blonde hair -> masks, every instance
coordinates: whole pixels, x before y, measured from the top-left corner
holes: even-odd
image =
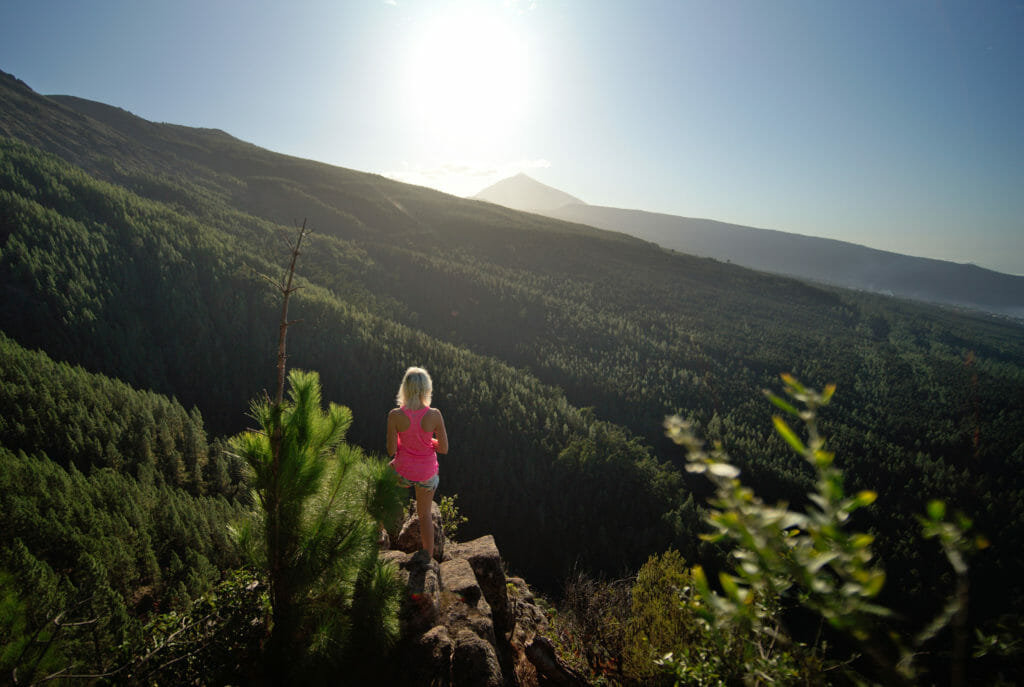
[[[432,396],[432,381],[427,371],[419,367],[410,367],[406,371],[396,397],[396,402],[400,407],[405,406],[413,399],[418,399],[423,406],[429,406]]]

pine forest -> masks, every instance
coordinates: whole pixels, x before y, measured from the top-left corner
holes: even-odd
[[[231,616],[267,608],[237,529],[261,501],[238,435],[258,425],[254,402],[274,386],[281,295],[268,285],[287,269],[288,240],[304,222],[311,229],[294,274],[297,288],[290,303],[288,369],[350,415],[325,446],[346,445],[364,459],[383,459],[386,418],[403,372],[413,364],[429,369],[452,451],[442,458],[440,496],[457,496],[465,539],[492,534],[510,573],[523,577],[548,600],[564,623],[560,651],[618,646],[618,655],[578,659],[597,684],[749,684],[736,674],[704,681],[681,667],[682,646],[703,646],[716,623],[691,616],[676,591],[708,585],[729,598],[730,548],[715,536],[714,514],[728,510],[730,485],[707,477],[735,474],[766,503],[783,503],[796,514],[820,506],[820,484],[834,484],[810,439],[793,442],[772,418],[798,402],[783,400],[784,386],[803,400],[821,398],[799,390],[833,388],[814,413],[793,416],[792,432],[804,437],[806,420],[825,437],[846,494],[874,494],[849,508],[849,525],[870,535],[873,563],[885,568],[874,603],[893,611],[876,622],[900,632],[926,624],[955,596],[957,575],[941,545],[921,535],[927,516],[964,513],[970,588],[962,616],[971,643],[970,684],[1013,684],[1022,678],[1021,617],[1024,617],[1024,325],[1019,321],[851,291],[841,291],[672,251],[623,235],[465,199],[364,173],[276,154],[219,131],[148,122],[112,106],[63,96],[41,97],[14,77],[0,72],[0,665],[19,685],[50,677],[80,683],[132,682],[119,667],[155,664],[147,655],[153,637],[170,636],[173,614],[206,614],[237,633],[223,632],[190,659],[225,671],[204,676],[205,685],[238,678],[231,657],[252,656],[261,639]],[[802,683],[854,684],[820,667],[862,655],[835,623],[825,628],[797,603],[800,591],[780,591],[764,613],[785,622]],[[922,684],[948,684],[955,623],[936,629],[922,659]],[[704,448],[666,432],[666,417],[676,417]],[[355,614],[367,572],[353,573],[354,596],[346,597]],[[903,678],[867,667],[864,674],[886,685]],[[604,632],[584,641],[588,621]]]

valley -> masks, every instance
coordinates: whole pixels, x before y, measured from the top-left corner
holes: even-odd
[[[720,566],[720,553],[700,540],[708,482],[685,471],[682,450],[663,435],[665,415],[688,417],[707,441],[721,441],[763,498],[804,505],[812,475],[772,430],[773,409],[761,391],[778,390],[783,372],[818,388],[834,382],[839,390],[821,423],[851,489],[877,490],[878,502],[858,516],[858,527],[872,531],[889,576],[884,599],[912,617],[922,616],[947,592],[938,550],[919,548],[916,518],[933,498],[966,512],[995,543],[976,561],[971,609],[980,625],[1024,606],[1024,468],[1024,325],[1014,321],[797,280],[667,249],[625,234],[443,194],[364,173],[273,153],[219,131],[151,123],[110,105],[38,94],[10,75],[0,74],[0,326],[6,351],[0,445],[7,461],[56,475],[75,465],[74,489],[96,491],[96,508],[117,509],[115,493],[140,488],[147,504],[173,497],[201,511],[212,533],[244,502],[244,475],[224,452],[223,440],[253,424],[246,409],[273,382],[279,302],[261,275],[280,275],[287,251],[283,238],[305,219],[314,234],[300,261],[288,365],[319,372],[325,399],[351,407],[354,418],[347,440],[374,455],[384,453],[384,420],[405,367],[422,364],[435,379],[435,403],[445,414],[453,450],[441,461],[442,493],[458,495],[467,538],[493,534],[510,569],[556,598],[569,575],[629,576],[652,555],[674,547],[689,561]],[[175,525],[155,552],[133,554],[147,569],[116,588],[125,613],[141,612],[140,598],[167,607],[201,591],[236,561],[213,534],[187,545]],[[163,398],[143,403],[128,445],[101,421],[109,401],[64,395],[58,383],[46,395],[22,393],[67,374],[110,397]],[[0,543],[8,557],[51,577],[80,581],[73,562],[57,558],[44,542],[11,529]],[[203,553],[202,575],[153,576],[191,547]],[[41,513],[54,490],[31,491]]]

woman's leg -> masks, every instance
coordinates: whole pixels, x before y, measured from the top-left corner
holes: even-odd
[[[434,551],[434,536],[432,519],[431,514],[431,508],[434,492],[432,489],[427,489],[417,485],[415,489],[417,513],[419,521],[422,547],[432,558]]]

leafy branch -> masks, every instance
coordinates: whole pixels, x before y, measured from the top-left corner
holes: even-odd
[[[693,569],[694,584],[703,602],[695,609],[714,628],[722,632],[736,627],[763,637],[767,646],[791,641],[775,610],[783,598],[794,598],[837,630],[851,638],[872,661],[878,676],[885,684],[910,685],[920,676],[914,662],[919,649],[951,623],[954,631],[952,685],[964,685],[967,653],[966,611],[968,599],[967,554],[985,543],[982,538],[971,540],[965,535],[972,523],[961,515],[954,523],[945,519],[945,505],[936,501],[929,505],[927,518],[922,518],[925,538],[938,538],[957,576],[957,589],[944,610],[924,630],[907,638],[880,626],[880,620],[894,618],[894,612],[876,602],[885,582],[885,572],[873,562],[872,534],[847,530],[851,517],[857,510],[875,503],[876,492],[862,491],[849,497],[845,492],[842,475],[817,426],[818,410],[828,404],[836,389],[832,384],[820,392],[806,387],[790,375],[782,375],[787,399],[766,391],[767,398],[786,415],[801,420],[807,435],[803,440],[781,414],[772,418],[776,433],[816,471],[816,481],[807,512],[791,511],[786,503],[767,505],[738,479],[740,472],[718,442],[708,451],[687,422],[679,417],[666,418],[667,435],[688,450],[688,472],[706,475],[716,488],[708,521],[715,531],[702,537],[709,541],[730,543],[737,565],[733,573],[721,572],[717,579],[721,592],[714,591],[701,566]],[[771,675],[773,665],[770,652],[764,652],[747,666],[749,675]],[[671,655],[663,663],[673,666]]]

